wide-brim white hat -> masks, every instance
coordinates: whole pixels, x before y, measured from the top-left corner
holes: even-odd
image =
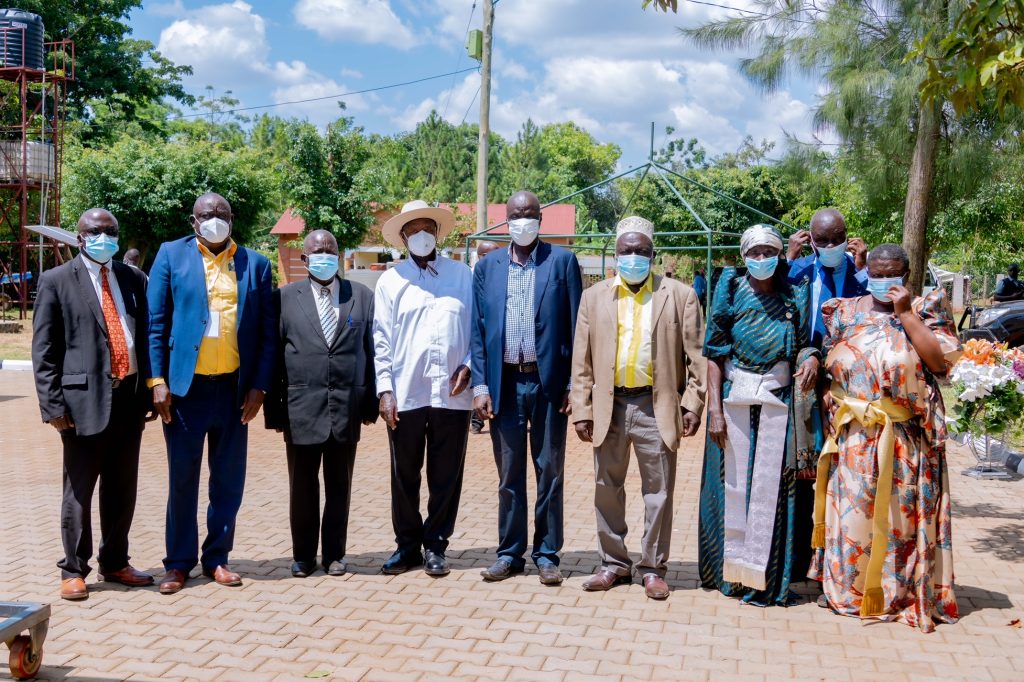
[[[442,242],[451,232],[455,225],[455,214],[449,209],[438,207],[432,207],[422,200],[413,200],[403,206],[401,212],[387,220],[381,228],[384,239],[390,244],[400,249],[404,249],[405,245],[401,237],[401,229],[411,221],[422,218],[432,219],[437,225],[437,233],[436,238],[438,243]]]

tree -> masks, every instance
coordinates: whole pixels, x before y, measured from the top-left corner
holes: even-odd
[[[68,39],[75,41],[76,57],[76,78],[68,92],[68,105],[73,118],[90,119],[89,106],[95,100],[101,100],[109,107],[118,110],[124,119],[130,119],[139,107],[168,98],[186,103],[193,101],[181,84],[181,78],[191,73],[191,67],[175,65],[156,51],[151,43],[129,38],[132,29],[126,22],[132,10],[142,6],[141,0],[21,0],[19,7],[42,16],[48,41]]]
[[[145,254],[163,242],[187,235],[190,231],[187,218],[197,197],[207,191],[219,192],[230,202],[235,216],[233,234],[241,243],[251,243],[259,216],[266,207],[271,193],[270,177],[262,169],[254,154],[247,152],[229,152],[212,143],[194,141],[186,143],[136,139],[126,136],[103,150],[73,146],[66,157],[66,171],[62,199],[64,228],[72,229],[80,214],[92,206],[106,207],[118,218],[121,228],[121,244],[125,247],[134,246]]]
[[[906,189],[903,216],[903,243],[911,257],[910,287],[918,291],[921,287],[929,251],[927,227],[932,207],[934,182],[944,124],[941,99],[922,99],[919,89],[927,70],[923,59],[906,59],[907,55],[928,39],[933,27],[946,25],[948,0],[890,0],[882,3],[869,0],[754,0],[753,8],[740,15],[682,31],[685,36],[700,47],[724,49],[756,46],[757,54],[740,62],[740,70],[751,82],[770,93],[781,87],[789,73],[799,72],[821,80],[824,91],[815,114],[816,126],[834,130],[872,176],[904,177]],[[660,9],[676,4],[668,0],[653,0]]]
[[[993,96],[998,110],[1003,111],[1008,103],[1024,109],[1024,3],[1020,0],[970,0],[958,15],[950,32],[942,38],[937,47],[932,50],[928,40],[921,40],[910,54],[911,58],[926,58],[928,65],[928,77],[921,89],[926,99],[947,98],[959,113],[982,106]]]
[[[297,212],[304,220],[308,229],[325,229],[334,234],[341,248],[358,246],[371,223],[366,194],[356,181],[360,170],[370,156],[361,128],[353,127],[351,118],[344,117],[327,126],[326,134],[322,135],[313,127],[304,127],[299,133],[292,151],[291,162],[292,167],[290,197]]]

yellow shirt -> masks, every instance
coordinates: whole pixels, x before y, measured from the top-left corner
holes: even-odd
[[[239,369],[239,359],[237,329],[237,276],[232,259],[238,247],[233,241],[220,254],[213,254],[197,240],[196,243],[203,258],[209,306],[208,330],[202,339],[198,355],[195,373],[202,375],[213,375],[229,373]]]
[[[632,388],[653,386],[652,340],[653,277],[649,277],[636,294],[620,277],[616,277],[617,305],[617,346],[615,370],[615,385],[619,387]]]

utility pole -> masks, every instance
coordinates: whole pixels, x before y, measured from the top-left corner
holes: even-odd
[[[477,232],[481,232],[487,228],[488,188],[489,124],[490,86],[494,4],[492,0],[483,0],[483,45],[481,67],[480,105],[477,184]]]

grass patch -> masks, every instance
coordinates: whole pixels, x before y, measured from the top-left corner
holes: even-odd
[[[22,331],[15,333],[0,333],[0,360],[31,360],[32,324],[31,314],[30,310],[28,319],[22,320],[17,320],[15,315],[7,317],[8,321],[14,319],[22,324]]]

